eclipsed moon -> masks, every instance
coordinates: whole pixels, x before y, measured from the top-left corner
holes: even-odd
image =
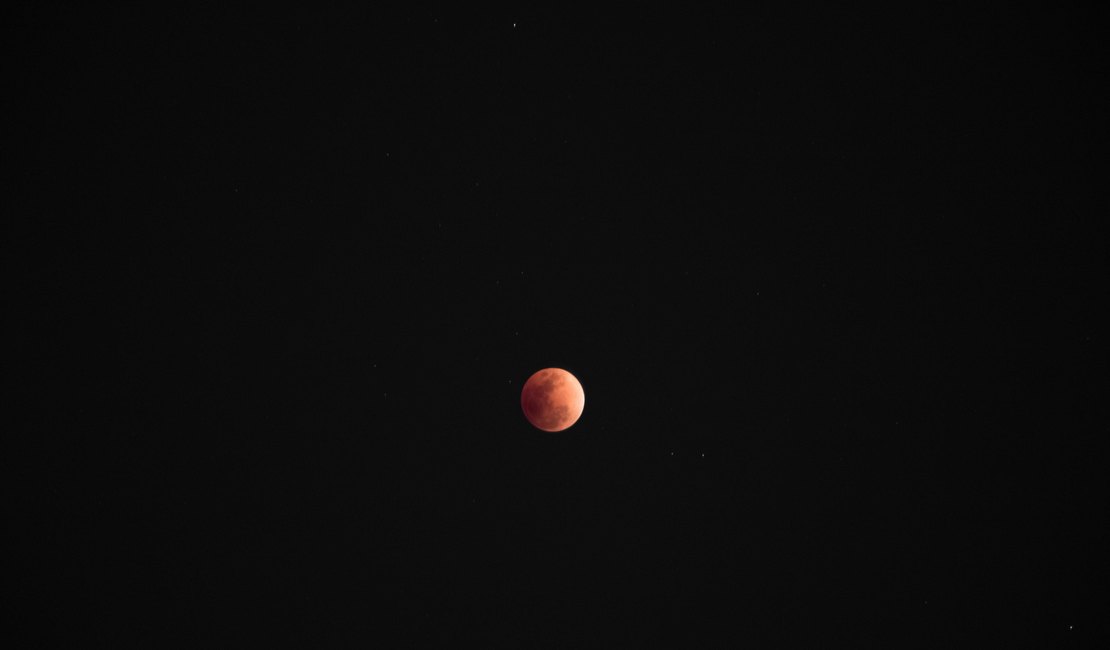
[[[524,385],[521,396],[521,404],[525,416],[533,426],[547,432],[563,431],[576,423],[584,409],[584,391],[579,381],[568,371],[558,368],[547,368],[538,371],[531,376]]]

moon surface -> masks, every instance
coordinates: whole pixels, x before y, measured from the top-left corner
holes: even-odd
[[[547,432],[556,432],[565,430],[577,422],[584,409],[584,391],[579,381],[568,371],[558,368],[547,368],[535,372],[527,381],[522,389],[521,402],[525,417],[535,427]]]

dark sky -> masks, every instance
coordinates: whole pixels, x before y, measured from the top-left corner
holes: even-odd
[[[29,642],[202,647],[249,646],[270,639],[299,646],[542,648],[857,647],[1099,647],[1108,626],[1091,593],[1106,595],[1106,457],[1100,447],[1107,418],[1105,116],[1102,15],[1008,7],[975,16],[948,7],[876,12],[742,10],[731,14],[461,13],[232,13],[225,9],[106,13],[54,7],[11,11],[3,24],[6,125],[5,276],[11,280],[9,358],[31,359],[6,382],[21,423],[7,432],[6,473],[16,480],[9,536],[26,549],[9,586]],[[518,391],[531,372],[552,365],[573,371],[587,391],[585,414],[570,431],[544,435],[522,419]]]

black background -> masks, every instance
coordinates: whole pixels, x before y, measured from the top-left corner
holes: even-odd
[[[941,6],[878,12],[736,10],[733,14],[461,13],[232,13],[226,10],[92,11],[52,7],[10,11],[4,23],[6,133],[5,275],[11,280],[9,358],[8,396],[21,418],[5,434],[13,496],[8,537],[20,545],[9,586],[21,647],[70,641],[156,646],[246,645],[268,639],[299,646],[480,647],[973,647],[984,638],[1016,647],[1099,646],[1105,639],[1105,519],[1106,325],[1097,314],[1106,299],[1102,16],[1023,5],[972,15]],[[563,434],[541,434],[520,416],[519,389],[531,372],[553,365],[575,372],[588,394],[583,419]]]

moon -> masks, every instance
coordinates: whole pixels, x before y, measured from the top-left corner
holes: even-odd
[[[535,372],[527,381],[522,389],[521,404],[526,419],[535,427],[546,432],[556,432],[565,430],[575,424],[582,414],[585,400],[583,388],[577,378],[568,371],[558,368],[547,368]]]

